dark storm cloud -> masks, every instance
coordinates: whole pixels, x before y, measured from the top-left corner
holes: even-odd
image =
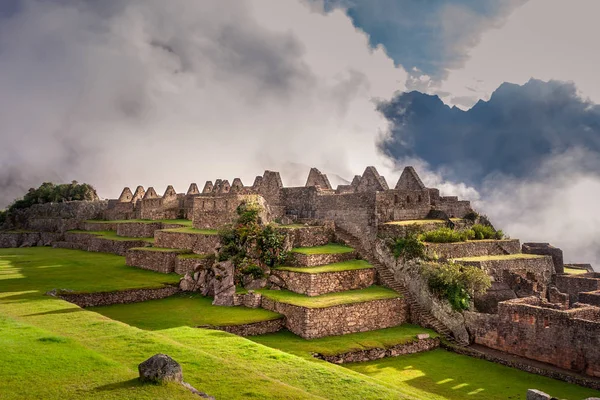
[[[380,147],[386,154],[395,159],[418,157],[424,160],[435,170],[443,170],[449,178],[468,182],[477,185],[491,175],[506,175],[518,178],[527,177],[548,156],[560,154],[574,148],[586,149],[591,154],[600,155],[600,106],[591,103],[578,96],[574,84],[556,81],[545,82],[533,79],[521,86],[507,83],[502,85],[494,92],[489,101],[480,101],[468,111],[448,107],[438,97],[415,92],[400,94],[391,101],[380,103],[379,109],[391,123],[390,137],[380,143]],[[589,168],[598,170],[597,160],[587,157],[581,160],[582,165],[589,164]]]
[[[468,56],[467,51],[478,43],[480,36],[485,30],[501,25],[506,17],[517,7],[528,0],[432,0],[428,1],[416,0],[325,0],[326,9],[344,8],[356,27],[369,34],[371,46],[383,45],[394,60],[408,70],[415,68],[435,78],[443,77],[447,69],[461,67]]]

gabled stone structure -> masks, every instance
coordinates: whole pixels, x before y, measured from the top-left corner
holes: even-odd
[[[313,186],[318,187],[322,189],[332,189],[329,181],[326,174],[321,173],[317,168],[311,168],[307,181],[305,185],[307,187]]]
[[[242,182],[240,178],[235,178],[232,183],[230,191],[234,193],[238,193],[242,191],[243,191],[244,187]]]
[[[144,195],[143,200],[155,199],[159,198],[159,197],[153,187],[149,187],[147,191],[146,191]]]
[[[408,166],[404,168],[404,169],[396,185],[395,189],[401,191],[421,191],[427,189],[423,183],[412,166]]]
[[[356,188],[358,192],[373,192],[389,190],[387,183],[385,180],[377,171],[374,166],[370,166],[366,168],[357,185]]]
[[[185,196],[196,195],[200,194],[200,192],[196,183],[191,183]]]
[[[176,200],[177,196],[177,194],[172,185],[168,185],[162,198],[163,198],[164,201],[171,201]]]
[[[118,199],[118,202],[124,203],[131,202],[133,195],[129,187],[125,187],[122,192]]]
[[[214,188],[212,181],[206,181],[206,182],[203,189],[202,193],[204,194],[211,193],[213,190],[213,186]]]
[[[145,190],[144,190],[143,186],[139,185],[136,189],[132,199],[132,203],[137,203],[137,202],[142,200],[145,194]]]

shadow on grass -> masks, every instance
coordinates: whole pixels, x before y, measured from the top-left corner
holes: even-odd
[[[80,308],[70,308],[66,309],[63,309],[44,312],[25,315],[26,317],[33,316],[51,315],[58,314],[67,314],[84,311],[84,309]]]
[[[105,385],[94,388],[94,391],[99,392],[110,391],[114,390],[127,389],[138,387],[144,385],[138,378],[134,378],[126,381],[118,382]]]

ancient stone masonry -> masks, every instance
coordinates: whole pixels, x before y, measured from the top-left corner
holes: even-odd
[[[80,307],[84,308],[88,307],[105,306],[117,304],[125,304],[141,302],[150,300],[161,299],[172,296],[180,291],[178,287],[174,286],[165,286],[167,287],[152,289],[136,289],[108,292],[82,293],[56,292],[50,292],[49,294],[59,297]]]
[[[294,292],[308,295],[309,296],[318,296],[326,293],[339,292],[356,289],[366,288],[373,285],[375,281],[375,271],[371,268],[354,270],[334,272],[316,273],[310,273],[296,272],[281,270],[271,272],[283,281],[286,288]]]
[[[559,306],[534,297],[506,301],[499,304],[498,315],[477,316],[467,319],[469,330],[474,337],[475,342],[498,350],[551,364],[565,369],[579,372],[596,377],[600,377],[600,307],[583,306],[566,310]]]
[[[553,246],[548,243],[524,243],[522,247],[522,252],[526,254],[548,255],[552,256],[553,262],[555,269],[555,274],[560,274],[564,273],[563,253],[562,250]]]
[[[571,304],[577,303],[582,301],[581,296],[582,293],[590,293],[600,291],[600,273],[591,272],[593,273],[589,273],[578,275],[568,275],[564,274],[555,276],[556,286],[560,291],[569,295]],[[589,295],[584,295],[584,298],[589,300]]]

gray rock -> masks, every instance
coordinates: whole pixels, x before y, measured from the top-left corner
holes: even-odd
[[[225,261],[215,264],[212,268],[214,275],[214,296],[213,305],[230,306],[234,305],[235,286],[234,279],[234,264],[230,261]]]
[[[249,283],[245,284],[245,288],[249,290],[253,290],[260,289],[266,287],[267,283],[267,279],[266,278],[262,278],[260,279],[255,279],[250,281]]]
[[[526,399],[529,400],[551,400],[552,398],[551,396],[541,391],[534,389],[530,389],[527,391],[527,395]]]
[[[144,382],[151,382],[156,383],[166,381],[171,381],[181,383],[183,382],[183,375],[181,366],[177,362],[167,355],[163,354],[157,354],[138,365],[139,375],[139,379]]]
[[[430,338],[430,335],[427,333],[423,333],[421,334],[417,334],[417,338],[420,340],[422,340]]]

